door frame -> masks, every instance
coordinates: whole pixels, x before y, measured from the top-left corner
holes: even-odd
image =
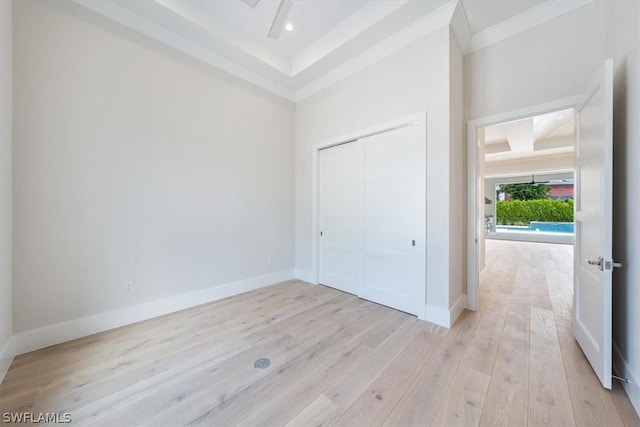
[[[579,96],[573,96],[493,115],[486,117],[467,121],[467,166],[468,170],[467,181],[467,294],[467,309],[474,311],[478,310],[478,292],[480,271],[478,239],[483,231],[479,226],[479,222],[481,213],[478,207],[478,202],[484,196],[477,193],[477,184],[480,162],[478,146],[479,129],[497,124],[570,108],[576,108],[579,101]]]
[[[427,111],[421,112],[352,132],[313,144],[312,149],[312,258],[311,284],[319,284],[319,246],[320,242],[319,235],[319,209],[320,205],[319,200],[319,152],[320,150],[355,141],[362,138],[408,126],[418,126],[426,142],[427,128]],[[422,301],[426,301],[426,284],[420,288],[419,295]],[[425,315],[421,310],[419,318],[423,320]]]

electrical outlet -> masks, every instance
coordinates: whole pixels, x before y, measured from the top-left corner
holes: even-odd
[[[269,255],[266,260],[267,264],[270,265],[272,260],[272,257]]]
[[[134,282],[132,281],[126,281],[125,284],[124,292],[126,293],[130,293],[133,292],[134,288]]]

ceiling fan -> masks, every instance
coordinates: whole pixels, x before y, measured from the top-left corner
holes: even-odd
[[[529,185],[533,185],[536,186],[547,183],[549,181],[542,180],[544,181],[536,181],[535,178],[534,174],[532,174],[531,182],[529,182]]]
[[[277,10],[268,33],[268,37],[274,39],[279,39],[281,33],[285,25],[288,16],[293,5],[293,0],[280,0]],[[261,0],[241,0],[252,8],[255,8]]]

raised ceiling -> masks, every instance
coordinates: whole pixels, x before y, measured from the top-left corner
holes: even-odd
[[[267,37],[281,0],[260,0],[252,7],[254,0],[73,0],[77,3],[155,39],[289,99],[300,99],[441,27],[451,23],[465,52],[477,49],[585,4],[587,0],[294,0],[287,20],[294,26],[292,31],[282,31],[278,40]]]
[[[492,171],[501,170],[505,167],[516,164],[520,168],[525,168],[527,173],[547,171],[549,166],[548,159],[566,159],[565,164],[558,170],[567,170],[573,168],[573,155],[575,143],[574,120],[574,109],[567,109],[491,126],[484,128],[484,152],[485,168],[489,175],[493,176]]]

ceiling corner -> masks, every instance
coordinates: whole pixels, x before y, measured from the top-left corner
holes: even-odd
[[[452,28],[459,46],[463,53],[467,52],[472,35],[472,33],[464,6],[461,0],[455,0],[456,5],[452,15],[450,24]]]
[[[553,1],[549,0],[544,3],[525,12],[504,21],[499,24],[473,35],[470,40],[468,48],[465,54],[470,53],[511,37],[519,33],[539,25],[552,19],[579,8],[587,4],[594,2],[593,0]]]

